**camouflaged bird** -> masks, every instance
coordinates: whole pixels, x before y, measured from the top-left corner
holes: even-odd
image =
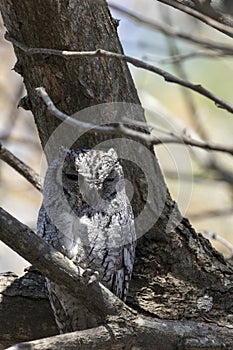
[[[76,150],[61,148],[59,156],[49,166],[45,178],[43,202],[39,212],[37,228],[37,234],[54,247],[84,269],[90,269],[99,273],[99,281],[125,302],[133,268],[136,239],[133,212],[125,190],[124,174],[116,153],[112,148],[107,151],[97,150]],[[60,333],[97,326],[98,322],[93,320],[88,310],[81,305],[79,300],[68,294],[66,289],[46,279],[50,301]]]

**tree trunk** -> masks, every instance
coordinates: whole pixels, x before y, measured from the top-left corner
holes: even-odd
[[[138,237],[135,266],[128,300],[128,304],[143,314],[169,319],[189,319],[218,321],[223,325],[228,323],[233,312],[232,284],[233,270],[224,260],[221,254],[212,248],[209,242],[193,230],[187,219],[182,218],[176,204],[172,200],[168,192],[156,158],[151,147],[142,145],[136,149],[129,146],[129,140],[124,138],[118,151],[127,161],[123,161],[124,169],[134,188],[133,207],[136,219],[136,225]],[[43,148],[49,161],[53,158],[58,149],[60,133],[54,133],[60,122],[48,112],[35,91],[35,87],[44,86],[52,99],[60,110],[71,115],[85,108],[92,107],[98,112],[98,123],[117,122],[125,116],[134,120],[146,121],[126,62],[112,58],[98,57],[67,59],[53,55],[30,55],[15,47],[17,58],[16,69],[23,77]],[[122,53],[122,48],[118,38],[116,22],[111,16],[105,1],[77,0],[20,1],[14,0],[2,0],[0,5],[5,25],[11,37],[29,47],[39,47],[64,50],[89,51],[99,48],[115,52]],[[89,131],[75,141],[73,147],[90,148],[105,141],[117,143],[106,136]],[[90,117],[88,112],[78,115],[79,119],[91,120],[96,123],[94,111],[90,108]],[[71,129],[66,125],[63,131],[63,139],[65,144],[70,142]],[[29,330],[24,340],[33,339],[38,336]],[[107,104],[107,109],[95,106],[104,103],[113,103],[114,111]],[[16,343],[20,339],[12,333],[11,343]],[[29,314],[24,323],[25,329],[30,322]],[[116,110],[116,102],[126,102]],[[48,326],[48,337],[55,329]],[[40,308],[39,302],[35,301],[35,310]],[[23,302],[15,297],[14,304]],[[3,317],[13,318],[11,312]],[[47,322],[51,322],[51,316],[48,312]],[[147,179],[143,173],[145,168],[147,172]],[[138,216],[141,212],[143,219]],[[146,227],[147,222],[152,223]]]
[[[0,347],[1,350],[14,343],[22,342],[26,340],[42,338],[57,334],[57,327],[55,323],[53,315],[48,299],[43,276],[35,269],[31,268],[20,278],[12,273],[8,273],[0,274]]]

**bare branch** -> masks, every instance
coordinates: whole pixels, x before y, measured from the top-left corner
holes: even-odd
[[[84,303],[88,304],[88,307],[91,312],[96,313],[103,318],[105,325],[89,330],[75,332],[20,344],[10,347],[11,350],[21,349],[42,350],[67,348],[68,343],[68,350],[75,349],[92,349],[94,344],[98,344],[94,348],[105,349],[110,348],[109,344],[113,344],[115,349],[120,349],[127,346],[138,346],[146,350],[153,349],[176,349],[179,347],[185,350],[203,348],[208,349],[217,348],[231,349],[233,342],[233,331],[230,324],[222,323],[206,324],[202,322],[186,321],[179,321],[159,320],[137,314],[134,310],[129,308],[109,291],[100,284],[87,285],[83,280],[82,275],[83,270],[75,266],[70,260],[48,245],[31,231],[29,228],[21,223],[12,216],[0,208],[0,238],[13,249],[36,266],[54,282],[67,287],[67,290],[78,298]],[[15,238],[17,234],[17,241]]]
[[[233,335],[233,331],[230,325],[225,327],[215,324],[206,324],[202,322],[182,321],[174,321],[155,319],[144,316],[139,316],[135,315],[131,320],[125,320],[121,317],[111,317],[106,325],[101,326],[87,330],[79,331],[33,341],[12,346],[7,350],[54,350],[58,349],[77,350],[87,350],[95,349],[104,350],[113,349],[115,350],[128,349],[158,350],[163,349],[171,350],[178,349],[188,350],[209,349],[224,349],[228,350],[232,349]]]
[[[231,37],[233,37],[233,28],[225,24],[221,23],[215,19],[211,17],[210,17],[206,14],[201,13],[200,11],[179,1],[171,0],[156,0],[164,4],[168,5],[188,14],[194,17],[208,25]]]
[[[200,38],[197,38],[190,34],[191,33],[187,34],[179,31],[173,27],[167,25],[165,26],[145,18],[140,15],[120,6],[114,4],[110,4],[111,8],[128,17],[136,22],[141,24],[154,30],[156,30],[167,36],[175,37],[186,41],[191,42],[196,45],[198,45],[207,49],[225,53],[226,54],[232,55],[233,51],[232,46],[224,45],[220,43],[212,41],[209,39],[206,41]]]
[[[162,58],[157,56],[147,54],[143,56],[143,59],[148,59],[148,60],[157,62],[161,64],[167,64],[181,62],[189,59],[202,58],[200,57],[209,58],[217,58],[221,57],[232,56],[233,52],[215,51],[209,51],[200,50],[198,51],[193,51],[188,53],[172,55],[168,57],[164,57]]]
[[[233,155],[233,147],[229,147],[215,144],[212,142],[205,142],[197,140],[195,140],[188,136],[180,136],[180,139],[170,138],[162,138],[159,140],[161,144],[162,143],[168,143],[185,144],[187,145],[196,147],[201,148],[206,150],[219,151]],[[153,142],[152,140],[152,144],[159,144],[159,142]]]
[[[94,131],[100,133],[119,134],[129,136],[136,139],[141,140],[153,145],[157,145],[167,143],[184,144],[201,148],[206,150],[219,151],[233,155],[233,147],[229,147],[215,144],[214,143],[206,142],[195,140],[188,136],[183,135],[181,136],[176,135],[170,132],[169,134],[171,137],[158,138],[153,135],[143,133],[129,128],[121,123],[117,126],[100,126],[88,123],[83,122],[75,119],[64,113],[58,110],[54,105],[52,101],[46,92],[44,88],[41,87],[36,89],[39,94],[44,101],[51,113],[61,120],[66,121],[73,126],[80,127],[88,129],[92,128],[96,130]],[[131,125],[135,124],[135,121],[132,121]]]
[[[197,111],[196,105],[192,94],[191,94],[190,90],[186,89],[181,89],[181,94],[182,92],[184,102],[187,107],[187,109],[191,118],[191,121],[195,129],[199,134],[203,140],[208,141],[208,139],[203,127],[201,121],[200,117]],[[173,64],[175,70],[178,76],[185,80],[189,80],[187,74],[183,65],[178,61]],[[174,38],[167,38],[167,39],[170,55],[179,55],[180,53],[179,49]],[[161,13],[165,22],[170,24],[171,26],[172,24],[172,19],[169,12],[164,10],[164,8],[160,6],[161,8]]]
[[[14,45],[22,50],[29,55],[39,54],[54,55],[63,57],[69,59],[74,59],[80,57],[103,57],[116,58],[121,60],[126,61],[132,64],[136,67],[144,69],[150,71],[163,77],[165,81],[183,86],[192,90],[206,97],[211,100],[215,103],[217,107],[225,109],[229,112],[233,114],[233,105],[223,99],[220,98],[205,88],[200,84],[195,84],[175,76],[174,75],[155,66],[138,59],[129,56],[100,49],[93,51],[74,51],[60,50],[44,48],[29,48],[8,35],[7,34],[7,39],[11,41]]]
[[[88,129],[95,128],[95,131],[101,133],[110,133],[115,134],[117,129],[115,127],[109,126],[100,126],[85,122],[77,120],[66,114],[62,112],[56,107],[43,87],[39,87],[35,89],[37,92],[43,100],[47,107],[50,112],[59,119],[63,121],[65,121],[69,124],[73,126],[80,127],[84,129]]]
[[[185,89],[181,90],[184,98],[184,102],[187,106],[192,123],[196,131],[202,140],[203,141],[208,142],[209,138],[205,127],[202,122],[202,121],[198,112],[194,101],[193,96],[190,91],[191,90]],[[207,162],[205,157],[205,162],[201,161],[200,156],[198,157],[196,152],[195,155],[201,165],[209,169],[211,165],[216,164],[217,166],[217,160],[216,155],[212,153],[207,156],[208,160]],[[178,61],[174,63],[174,67],[180,77],[188,81],[188,77],[184,68],[182,64]],[[180,53],[175,41],[174,38],[168,38],[169,50],[172,56],[173,55],[179,56]],[[165,22],[172,25],[172,19],[167,11],[163,11],[161,9],[163,17]],[[221,169],[221,173],[217,167],[216,170],[220,174],[225,171]],[[206,3],[207,7],[209,5]],[[229,180],[229,175],[228,178]]]
[[[70,293],[83,302],[83,306],[88,304],[88,308],[95,316],[96,312],[103,319],[110,315],[116,315],[120,310],[129,313],[129,308],[119,299],[103,286],[100,284],[95,283],[88,285],[82,276],[84,271],[83,269],[74,265],[72,261],[56,250],[51,246],[47,244],[29,228],[8,213],[2,208],[0,208],[0,224],[1,228],[0,233],[0,239],[12,249],[36,267],[46,276],[51,280],[61,286],[66,286]]]
[[[13,168],[19,173],[28,181],[38,190],[42,193],[42,187],[41,180],[39,176],[36,172],[23,162],[19,159],[12,153],[3,146],[0,141],[0,159],[7,163],[9,165]]]
[[[68,343],[68,350],[84,350],[93,349],[93,344],[95,349],[107,350],[111,349],[120,350],[124,348],[131,343],[134,335],[132,331],[128,330],[127,328],[119,327],[109,324],[104,325],[106,326],[100,326],[96,328],[89,329],[65,334],[53,337],[41,339],[25,343],[21,343],[20,345],[15,345],[7,349],[12,350],[20,349],[43,350],[62,349],[66,348]]]

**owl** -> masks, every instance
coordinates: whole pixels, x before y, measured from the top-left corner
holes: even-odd
[[[133,212],[128,198],[126,194],[123,170],[119,162],[117,154],[112,148],[107,151],[99,150],[82,150],[66,149],[62,147],[58,156],[49,166],[45,177],[43,202],[39,212],[37,227],[37,234],[49,244],[69,258],[76,264],[87,270],[98,271],[99,281],[125,302],[132,273],[135,253],[136,238]],[[94,319],[90,312],[81,305],[79,300],[68,294],[66,289],[46,279],[49,297],[50,301],[60,333],[64,333],[72,331],[94,327],[98,325],[98,320]]]

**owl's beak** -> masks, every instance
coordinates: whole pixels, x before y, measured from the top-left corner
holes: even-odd
[[[104,201],[102,198],[101,194],[101,190],[99,190],[95,188],[91,188],[87,185],[88,186],[83,186],[83,188],[80,188],[80,191],[85,202],[94,209],[100,210],[101,209],[105,206]]]

